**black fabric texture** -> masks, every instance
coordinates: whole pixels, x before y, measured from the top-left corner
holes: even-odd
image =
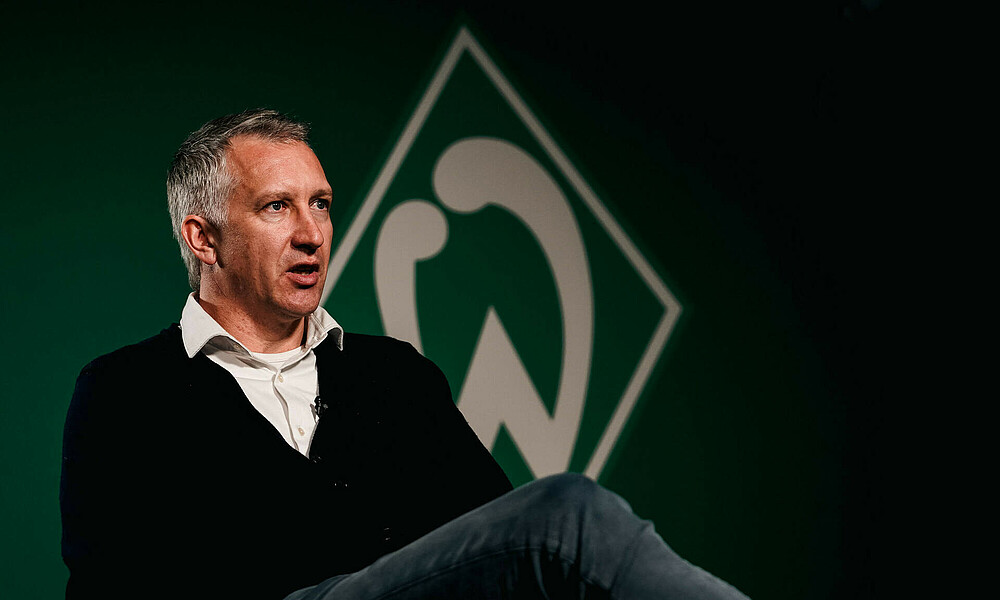
[[[289,446],[271,424],[253,408],[232,376],[200,353],[191,360],[185,354],[177,324],[156,336],[98,358],[84,368],[78,379],[65,426],[60,498],[63,522],[63,559],[71,571],[66,598],[173,597],[219,597],[275,599],[338,574],[352,572],[511,489],[509,481],[455,407],[447,381],[436,366],[405,343],[386,337],[346,334],[342,352],[330,341],[315,348],[321,398],[328,408],[319,419],[308,458]]]

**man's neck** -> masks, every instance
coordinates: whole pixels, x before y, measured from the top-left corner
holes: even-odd
[[[269,354],[289,351],[302,345],[306,331],[306,317],[281,320],[272,315],[261,315],[250,312],[240,306],[234,306],[204,298],[196,294],[195,298],[203,309],[231,335],[252,352]]]

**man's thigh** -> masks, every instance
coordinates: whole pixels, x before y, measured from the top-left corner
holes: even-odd
[[[640,533],[645,523],[634,517],[625,502],[579,475],[563,474],[542,479],[520,487],[446,524],[356,573],[334,577],[316,586],[294,592],[287,600],[332,600],[392,598],[496,598],[517,595],[543,586],[571,593],[580,587],[609,587],[618,562],[626,559],[629,545]],[[581,556],[583,530],[589,530],[601,540],[599,558]],[[594,490],[601,490],[607,501],[619,504],[611,511],[595,508]],[[617,512],[628,516],[608,524],[606,518],[597,518],[597,512]]]

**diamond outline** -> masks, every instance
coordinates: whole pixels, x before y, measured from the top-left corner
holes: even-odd
[[[598,479],[632,412],[667,342],[681,311],[680,304],[624,231],[524,102],[467,28],[463,26],[459,30],[398,140],[331,259],[320,305],[326,302],[396,174],[463,53],[468,52],[567,180],[657,299],[661,302],[664,312],[609,421],[583,473],[594,480]]]

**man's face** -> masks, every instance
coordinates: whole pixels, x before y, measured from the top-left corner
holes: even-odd
[[[302,142],[272,142],[250,137],[232,139],[227,156],[227,165],[237,184],[230,201],[228,221],[222,228],[217,250],[220,281],[229,301],[237,305],[257,322],[286,321],[300,318],[314,311],[319,304],[326,277],[333,229],[329,213],[332,191],[320,163],[310,148]]]

